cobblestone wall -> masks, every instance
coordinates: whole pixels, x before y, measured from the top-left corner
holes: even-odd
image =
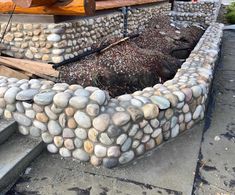
[[[192,23],[197,23],[204,24],[208,25],[216,21],[219,11],[221,4],[221,0],[199,0],[199,1],[195,3],[189,2],[185,2],[175,1],[174,7],[174,11],[170,13],[171,18],[175,21],[182,21]]]
[[[114,12],[114,13],[102,15],[94,17],[59,23],[60,24],[42,24],[12,23],[5,36],[3,42],[6,46],[7,52],[2,52],[17,58],[23,58],[36,60],[40,61],[58,63],[78,55],[90,49],[92,45],[98,42],[108,36],[123,36],[124,30],[124,21],[122,12]],[[161,13],[170,9],[170,3],[165,3],[143,8],[134,9],[129,12],[128,23],[128,33],[136,31],[136,29],[143,28],[147,21],[154,15]],[[5,28],[6,24],[2,23],[0,26],[1,36]]]
[[[213,23],[206,31],[186,61],[178,71],[173,79],[167,81],[163,84],[158,84],[153,87],[147,87],[141,91],[137,91],[132,94],[126,94],[112,99],[107,92],[95,87],[88,87],[84,88],[79,85],[69,85],[65,83],[54,83],[50,81],[33,79],[31,80],[21,80],[0,76],[0,116],[9,119],[13,118],[19,123],[19,131],[24,135],[30,135],[36,137],[40,137],[47,145],[47,149],[52,153],[60,153],[61,156],[66,158],[71,157],[83,162],[89,162],[95,166],[103,165],[104,167],[111,168],[128,163],[132,161],[150,150],[154,149],[162,143],[177,136],[181,133],[192,128],[193,125],[204,118],[204,114],[209,91],[213,76],[213,72],[220,48],[221,39],[223,32],[223,24]]]

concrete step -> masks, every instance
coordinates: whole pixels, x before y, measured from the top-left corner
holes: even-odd
[[[26,169],[30,162],[38,156],[42,151],[44,147],[44,142],[43,144],[42,140],[24,136],[17,133],[15,133],[4,143],[0,145],[0,193],[1,195],[8,191],[10,187],[12,187],[22,172]]]
[[[15,121],[11,120],[10,121],[8,120],[0,120],[0,144],[4,143],[17,129],[17,123]]]

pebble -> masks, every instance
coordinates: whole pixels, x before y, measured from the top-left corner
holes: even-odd
[[[108,148],[107,152],[107,156],[110,157],[119,157],[121,154],[120,147],[116,146],[110,146],[112,147]]]
[[[124,144],[125,140],[126,141],[128,137],[126,134],[122,134],[117,138],[116,143],[116,144],[120,145]]]
[[[189,102],[192,98],[192,94],[193,96],[192,90],[189,88],[184,88],[180,90],[185,94],[185,98],[186,102]]]
[[[74,108],[71,107],[67,107],[65,110],[65,114],[69,117],[73,117],[73,116],[75,112]]]
[[[15,104],[16,98],[17,93],[21,90],[17,87],[12,87],[10,88],[5,92],[4,99],[8,104],[13,104],[14,102]]]
[[[51,104],[53,100],[53,98],[56,93],[53,91],[49,91],[47,92],[42,92],[34,96],[34,102],[39,105],[45,106]]]
[[[193,97],[197,98],[198,97],[202,94],[202,88],[199,86],[194,86],[191,88],[193,95]]]
[[[38,90],[36,89],[25,89],[27,90],[20,91],[16,96],[16,100],[23,101],[25,101],[32,100],[34,96],[38,93]]]
[[[77,109],[81,109],[85,108],[88,102],[88,98],[83,96],[74,96],[76,97],[72,97],[69,102],[69,104],[73,107]]]
[[[83,112],[79,111],[77,111],[74,116],[75,119],[78,125],[83,128],[90,128],[91,126],[91,120],[87,114]]]
[[[75,128],[75,135],[82,140],[85,140],[87,137],[87,131],[86,130],[81,128],[77,128],[76,130]]]
[[[185,121],[187,124],[190,120],[191,122],[192,116],[193,115],[189,112],[190,113],[186,113],[185,116]]]
[[[53,135],[60,135],[62,133],[62,129],[58,122],[53,120],[50,120],[48,124],[48,128],[49,132]]]
[[[119,159],[119,163],[121,164],[125,164],[131,161],[132,159],[133,161],[134,156],[135,156],[133,151],[131,149],[130,151],[123,153],[122,154]]]
[[[41,122],[46,123],[50,120],[49,119],[45,113],[37,113],[36,115],[36,119]]]
[[[41,138],[42,136],[42,140],[46,143],[52,143],[53,139],[53,138],[50,133],[46,132],[44,132],[43,134],[42,132]]]
[[[74,144],[76,148],[81,148],[83,144],[83,141],[81,139],[77,138],[74,139]]]
[[[49,118],[53,120],[57,120],[58,119],[58,115],[53,112],[52,111],[49,106],[45,106],[45,109],[44,107],[45,112]]]
[[[53,103],[51,107],[50,108],[53,113],[58,114],[62,113],[64,109],[60,107],[59,107],[55,104]]]
[[[113,142],[112,138],[111,140],[110,137],[106,134],[108,133],[101,133],[99,139],[102,144],[107,145],[111,145]]]
[[[41,130],[33,126],[31,126],[30,129],[30,135],[34,136],[32,137],[37,137],[41,136]]]
[[[141,101],[137,99],[131,99],[130,101],[133,106],[140,107],[143,105]]]
[[[90,92],[84,89],[77,89],[74,93],[75,96],[88,97],[89,97],[90,93]]]
[[[77,149],[73,151],[73,157],[81,161],[86,161],[84,162],[89,161],[90,157],[89,154],[84,151],[85,150],[79,149]]]
[[[65,149],[66,148],[69,150],[74,150],[75,147],[74,146],[73,140],[71,139],[66,139],[64,142]]]
[[[142,111],[140,109],[133,106],[129,106],[127,109],[127,110],[129,113],[131,117],[131,118],[134,122],[142,120],[144,115]]]
[[[126,124],[130,121],[130,115],[128,113],[124,112],[117,112],[113,114],[112,119],[113,123],[118,126],[122,126]]]
[[[35,120],[33,121],[33,125],[39,129],[44,132],[47,131],[47,128],[46,124],[43,123],[39,121]]]
[[[145,151],[145,148],[143,144],[139,145],[136,149],[136,155],[138,156],[142,155]]]
[[[20,133],[23,135],[29,135],[29,128],[24,126],[21,126],[21,124],[18,128]]]
[[[172,138],[176,137],[179,133],[179,124],[178,124],[174,126],[171,131],[171,136]]]
[[[90,99],[96,101],[99,105],[103,105],[106,99],[106,96],[104,91],[100,90],[97,90],[95,91],[91,94]]]
[[[145,145],[145,149],[148,150],[150,150],[154,148],[155,147],[155,143],[154,139],[150,139]]]
[[[90,130],[89,128],[88,135],[89,139],[94,142],[97,142],[98,131],[96,129],[92,128]]]
[[[104,158],[103,161],[103,166],[110,169],[117,166],[118,162],[118,159],[116,158]]]
[[[63,129],[63,134],[61,135],[65,138],[71,138],[75,137],[75,134],[73,130],[68,128],[64,128],[66,129]]]
[[[148,119],[153,119],[157,117],[159,113],[159,111],[158,107],[154,104],[147,104],[142,107],[142,108],[144,115],[145,119],[150,120]]]
[[[158,105],[159,108],[163,110],[169,108],[170,107],[170,103],[169,100],[163,97],[159,96],[153,96],[152,95],[151,100],[154,104]]]
[[[162,129],[160,128],[158,128],[155,130],[154,131],[151,135],[152,138],[156,138],[157,137],[162,133]]]
[[[13,113],[13,116],[16,121],[21,125],[28,127],[32,124],[32,121],[28,117],[21,113]]]
[[[59,92],[61,93],[58,93],[54,96],[53,101],[58,107],[65,108],[68,104],[70,96],[70,94],[63,92]]]
[[[95,104],[88,104],[86,108],[86,110],[87,114],[94,117],[98,115],[100,111],[100,109],[99,105]]]
[[[67,121],[67,119],[65,113],[63,113],[59,115],[59,123],[62,128],[65,128]]]
[[[198,107],[197,105],[195,112],[193,114],[193,119],[198,119],[202,111],[203,110],[201,105],[199,105]]]
[[[71,157],[71,151],[64,147],[63,147],[59,149],[59,152],[62,157],[66,158]]]
[[[103,132],[104,131],[107,129],[110,123],[110,116],[107,114],[102,114],[97,117],[93,119],[93,127],[99,131]]]
[[[107,148],[101,145],[96,145],[95,148],[94,152],[96,156],[101,158],[106,156],[107,150]]]
[[[50,34],[49,36],[48,34],[47,40],[51,42],[59,42],[61,40],[61,36],[57,34]]]
[[[120,136],[121,130],[121,129],[115,126],[111,125],[110,125],[107,130],[107,133],[110,138],[117,137],[119,134]]]
[[[180,91],[174,91],[173,94],[177,96],[179,101],[182,102],[180,101],[184,101],[185,97],[184,93]]]
[[[8,89],[8,87],[0,87],[0,98],[3,98],[5,93]]]
[[[94,150],[94,147],[92,142],[88,140],[87,139],[84,143],[84,148],[87,153],[92,154]]]
[[[137,132],[139,129],[139,125],[137,124],[135,124],[130,128],[129,133],[128,135],[131,136],[135,136]]]
[[[67,122],[67,126],[72,129],[75,129],[77,126],[77,124],[74,118],[69,118]]]
[[[57,153],[58,152],[58,148],[53,144],[48,144],[47,146],[47,150],[51,153]]]
[[[150,134],[154,131],[153,130],[152,127],[148,124],[148,125],[144,127],[143,131],[145,132],[143,133]]]
[[[123,144],[121,147],[121,151],[124,152],[125,152],[130,149],[130,148],[132,144],[132,139],[130,138],[128,138]]]
[[[54,144],[59,148],[63,146],[64,141],[63,137],[59,136],[55,136],[54,139]]]
[[[36,112],[33,110],[27,110],[26,109],[25,114],[28,118],[34,119],[36,115]]]
[[[24,113],[25,111],[25,110],[21,102],[17,102],[16,105],[16,110],[21,113]]]

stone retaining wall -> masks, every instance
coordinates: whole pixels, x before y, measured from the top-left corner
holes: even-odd
[[[6,51],[2,53],[19,58],[23,58],[47,62],[58,63],[76,56],[86,51],[91,49],[92,45],[98,43],[105,38],[109,36],[115,36],[122,37],[124,32],[124,14],[120,11],[93,17],[83,18],[56,24],[52,23],[39,24],[39,23],[34,24],[28,23],[12,23],[5,36],[3,43],[6,47]],[[170,3],[160,3],[162,4],[139,8],[134,8],[129,11],[128,18],[128,33],[134,32],[138,29],[144,29],[147,22],[151,17],[170,10]],[[6,23],[0,23],[0,35],[1,37],[5,29]]]
[[[182,132],[191,129],[194,124],[203,119],[204,115],[206,102],[213,75],[213,71],[219,52],[223,25],[216,23],[208,27],[208,28],[186,61],[178,71],[173,79],[168,81],[163,84],[158,84],[153,87],[147,87],[141,91],[137,91],[132,94],[127,94],[114,98],[110,98],[108,93],[95,87],[88,87],[84,88],[79,85],[69,85],[65,83],[54,83],[50,81],[42,80],[21,80],[0,76],[0,115],[7,119],[15,118],[19,125],[19,131],[24,135],[30,135],[36,137],[41,137],[43,141],[47,144],[47,148],[51,153],[55,153],[59,152],[62,157],[72,157],[84,162],[89,161],[92,165],[97,166],[103,165],[104,167],[111,168],[128,163],[164,142],[179,135]]]
[[[199,1],[195,3],[191,2],[187,2],[175,1],[174,6],[174,11],[170,13],[172,20],[176,21],[180,21],[192,23],[197,23],[209,25],[213,22],[215,22],[217,18],[220,8],[221,4],[221,0],[199,0]]]

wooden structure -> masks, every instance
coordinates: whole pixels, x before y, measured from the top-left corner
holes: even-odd
[[[161,2],[165,0],[0,0],[0,13],[7,13],[12,12],[15,3],[16,6],[13,13],[20,14],[31,14],[54,15],[78,15],[89,16],[94,15],[96,10],[102,10],[113,9],[128,6],[140,5]]]

